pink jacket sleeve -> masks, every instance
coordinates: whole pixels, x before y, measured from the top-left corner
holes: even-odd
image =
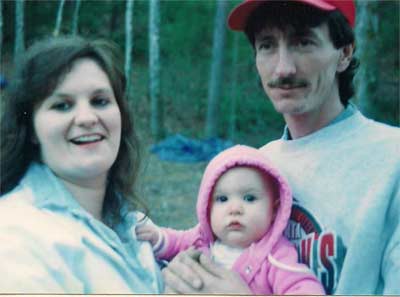
[[[280,295],[324,295],[325,293],[322,285],[309,268],[305,265],[298,262],[298,255],[296,250],[290,242],[283,238],[282,238],[275,247],[272,252],[269,261],[271,266],[268,273],[268,279],[274,293]]]
[[[182,231],[169,228],[161,228],[161,233],[163,237],[161,245],[155,252],[155,254],[158,259],[170,261],[174,257],[180,252],[185,250],[192,246],[196,247],[196,243],[200,241],[200,229],[199,224],[191,229]]]

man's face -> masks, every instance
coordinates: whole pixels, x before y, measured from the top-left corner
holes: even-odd
[[[336,73],[345,70],[341,62],[343,50],[335,48],[330,39],[328,27],[325,23],[317,27],[301,31],[289,29],[284,32],[274,28],[265,28],[255,36],[256,64],[264,89],[277,111],[285,115],[300,115],[322,111],[339,100]]]

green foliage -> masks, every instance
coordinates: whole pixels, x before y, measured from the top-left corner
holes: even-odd
[[[193,59],[207,61],[210,57],[212,42],[213,24],[212,20],[215,12],[215,6],[214,1],[161,1],[161,46],[164,58],[168,60],[175,59],[179,57],[189,61]]]
[[[383,6],[379,1],[358,1],[357,6],[359,12],[363,12],[357,23],[358,43],[358,48],[356,53],[361,60],[360,69],[356,82],[358,89],[358,100],[364,112],[369,116],[379,121],[385,122],[394,125],[399,125],[400,121],[399,114],[400,110],[399,93],[400,95],[399,81],[400,77],[399,72],[400,67],[399,54],[400,50],[399,45],[399,25],[400,1],[385,1]]]
[[[214,19],[216,5],[214,0],[188,1],[165,1],[160,2],[160,68],[161,72],[160,87],[164,108],[166,133],[181,133],[191,137],[202,138],[206,113],[208,80],[210,69]],[[228,138],[231,97],[233,67],[237,67],[238,79],[236,86],[236,134],[235,141],[252,145],[261,145],[280,135],[284,124],[281,116],[276,113],[262,89],[254,64],[254,53],[244,34],[228,31],[226,37],[225,55],[223,66],[223,79],[218,121],[219,136]],[[377,1],[373,9],[379,16],[378,32],[369,32],[368,46],[374,51],[365,54],[364,63],[368,63],[368,71],[375,74],[371,79],[376,81],[368,91],[373,94],[372,115],[376,119],[398,125],[399,109],[399,1]],[[133,91],[131,104],[136,116],[140,134],[145,141],[152,142],[150,135],[150,103],[148,91],[148,1],[135,0],[133,19],[133,34],[132,73]],[[125,1],[92,1],[82,0],[79,15],[79,34],[92,38],[108,38],[119,44],[122,51],[125,46],[125,29],[124,25]],[[59,1],[30,0],[25,3],[25,45],[30,45],[34,40],[51,35],[54,29]],[[15,33],[14,23],[15,1],[3,1],[3,67],[10,67]],[[70,34],[72,30],[72,19],[76,1],[66,1],[61,28],[61,34]],[[233,50],[233,38],[234,34],[240,34],[237,64],[232,66]],[[230,0],[229,9],[239,2]]]

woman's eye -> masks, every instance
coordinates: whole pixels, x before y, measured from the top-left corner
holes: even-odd
[[[67,111],[71,109],[72,108],[72,104],[66,101],[61,101],[63,102],[57,102],[52,105],[51,104],[51,109],[59,111]]]
[[[228,197],[223,195],[219,195],[221,196],[217,196],[215,199],[215,201],[220,202],[226,202],[228,199]]]
[[[255,196],[250,194],[246,194],[245,196],[244,194],[243,200],[247,201],[248,202],[252,202],[256,200],[256,197]]]
[[[99,96],[95,97],[91,100],[91,104],[94,106],[99,107],[103,107],[107,106],[110,102],[110,99],[108,97],[102,96]]]

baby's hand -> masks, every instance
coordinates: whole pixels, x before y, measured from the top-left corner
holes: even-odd
[[[136,232],[137,239],[143,241],[149,241],[153,247],[155,246],[159,239],[159,232],[155,226],[146,224],[141,224],[143,225],[138,225],[135,230]]]

